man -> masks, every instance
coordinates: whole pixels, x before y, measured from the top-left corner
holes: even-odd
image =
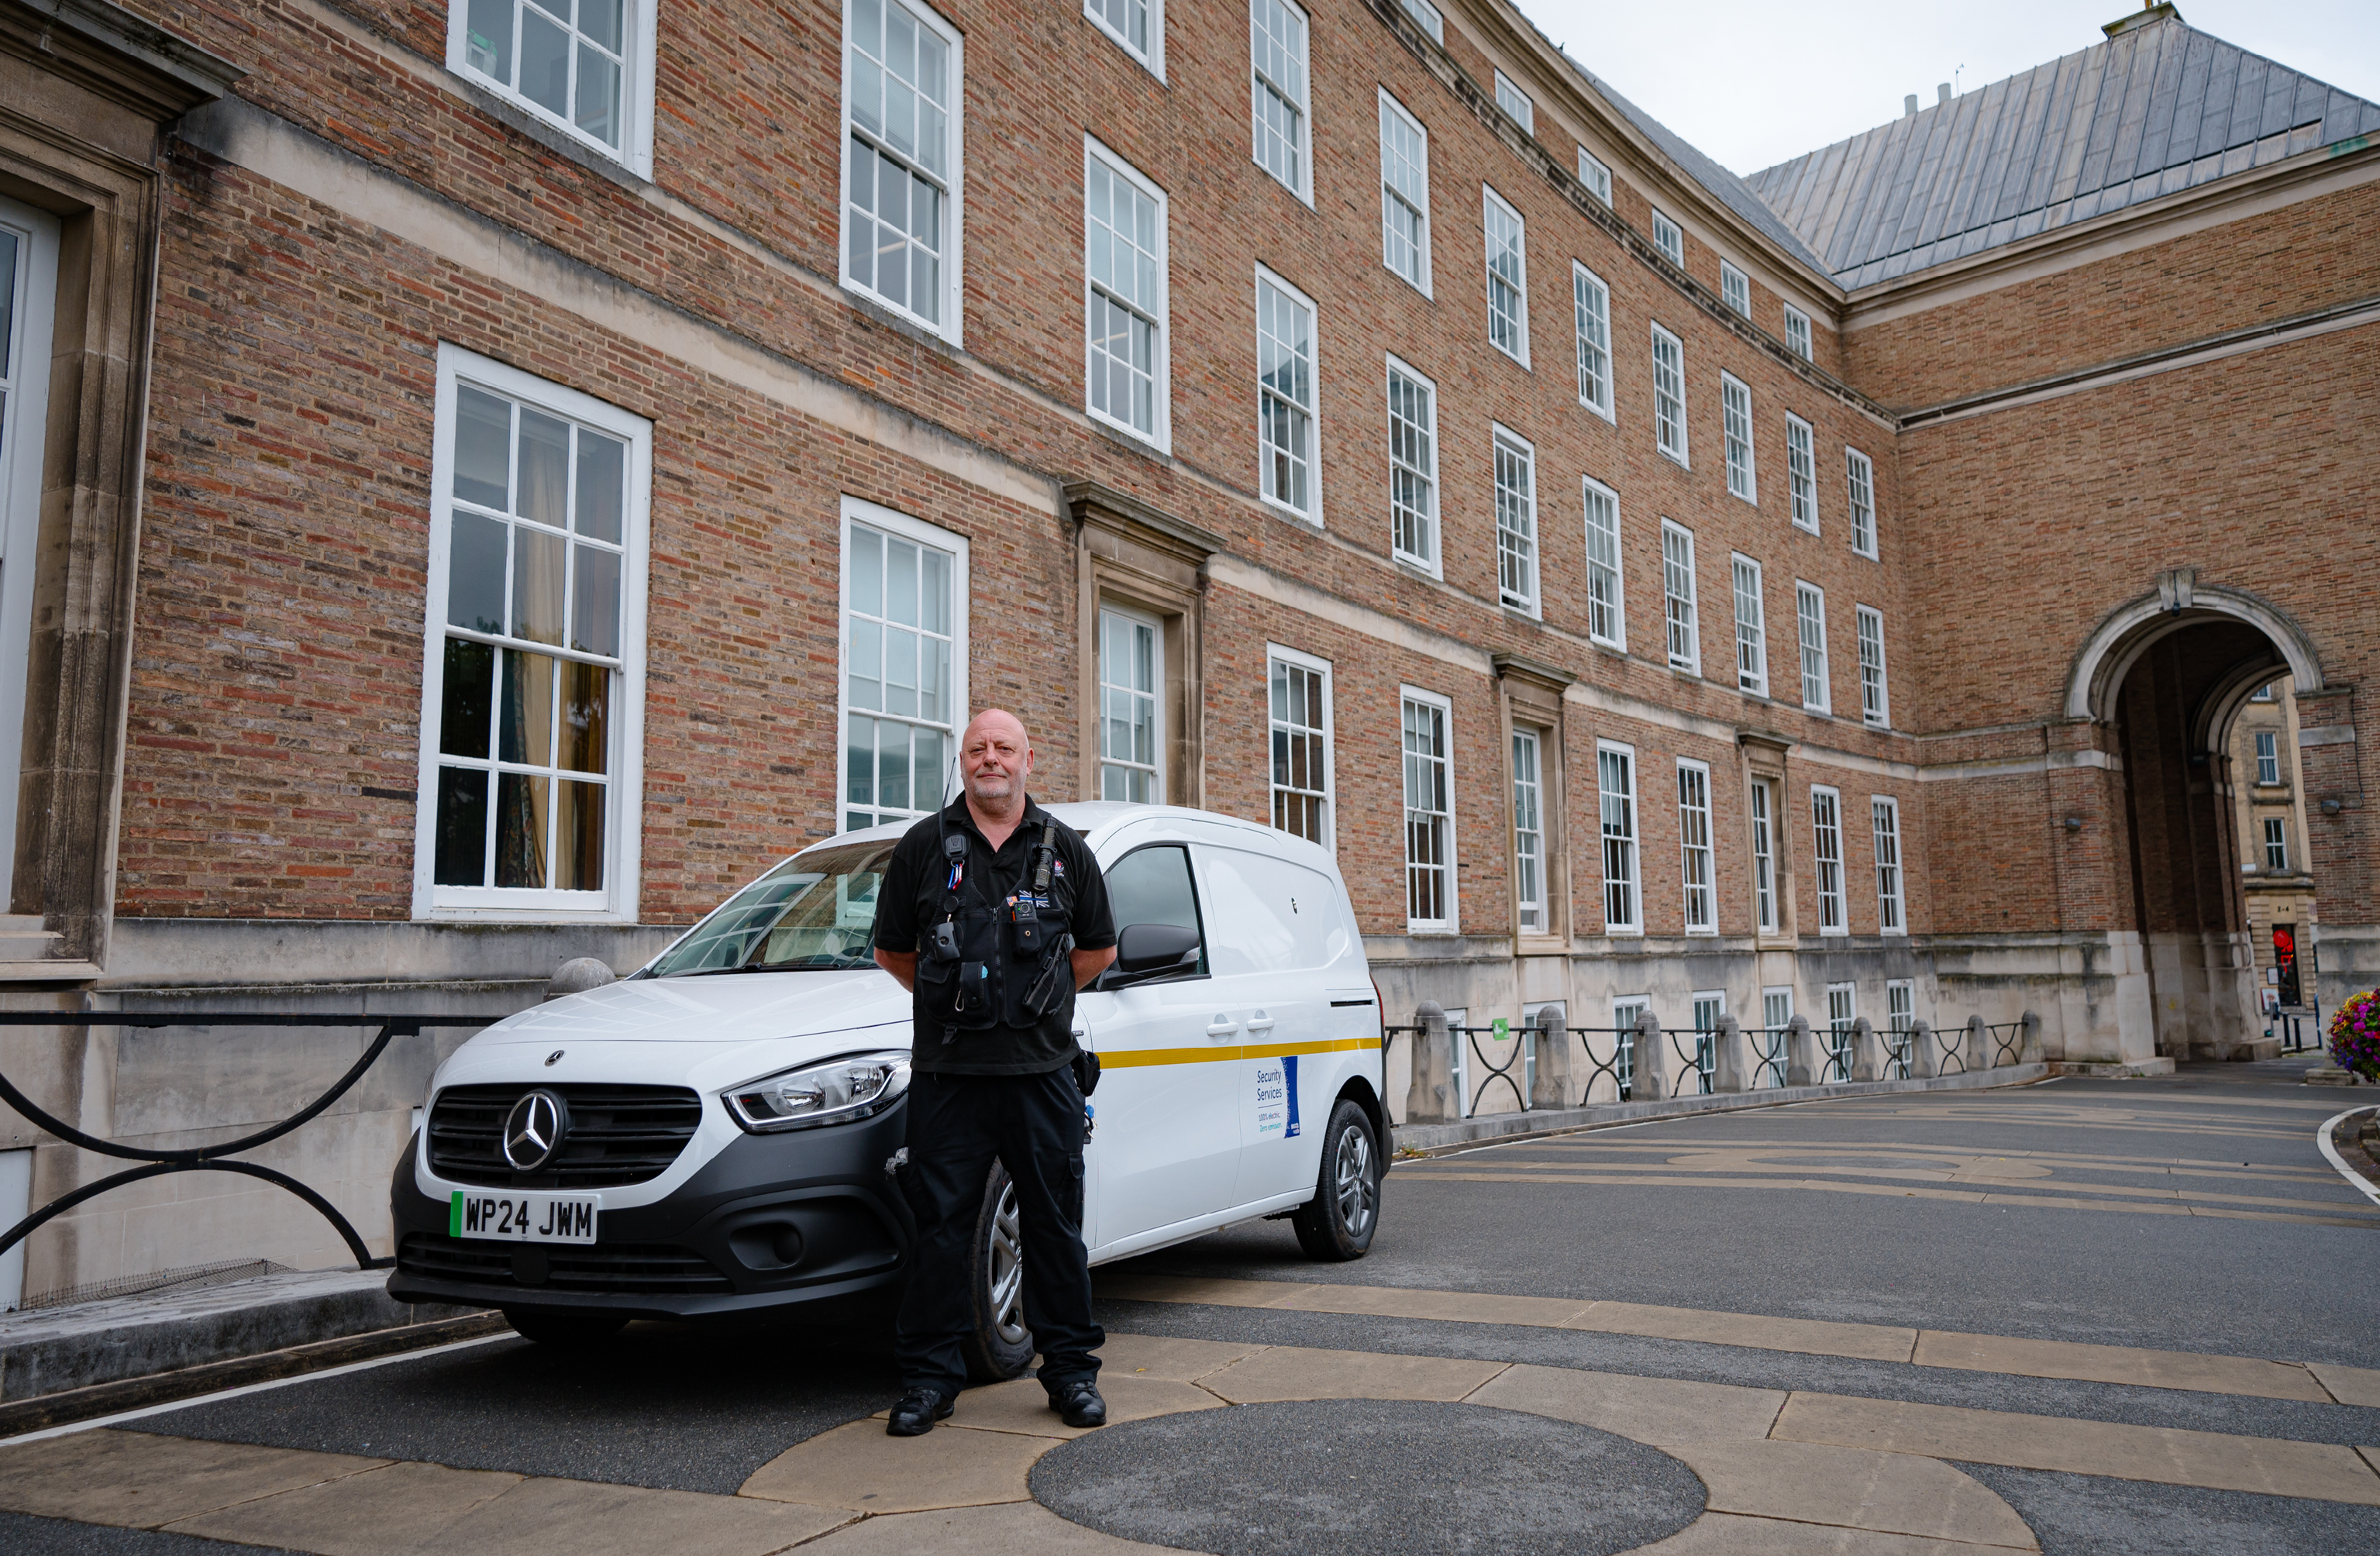
[[[1026,795],[1034,758],[1026,731],[1014,714],[993,709],[978,714],[962,736],[962,796],[911,828],[893,852],[879,893],[873,937],[875,960],[914,993],[913,1076],[906,1102],[907,1195],[920,1224],[895,1330],[905,1392],[887,1421],[890,1435],[919,1436],[950,1413],[967,1377],[964,1343],[974,1323],[965,1271],[987,1177],[996,1155],[1015,1183],[1023,1230],[1026,1317],[1044,1362],[1038,1373],[1053,1408],[1071,1428],[1103,1426],[1107,1409],[1095,1383],[1103,1332],[1092,1319],[1087,1249],[1082,1239],[1084,1103],[1072,1068],[1079,1052],[1071,1033],[1075,991],[1113,963],[1115,940],[1103,875],[1087,845]]]

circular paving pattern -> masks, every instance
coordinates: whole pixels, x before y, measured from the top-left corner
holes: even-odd
[[[1656,1449],[1600,1430],[1524,1413],[1449,1403],[1341,1400],[1262,1404],[1186,1412],[1108,1428],[1070,1441],[1043,1456],[1031,1471],[1030,1488],[1040,1503],[1075,1522],[1122,1538],[1225,1556],[1368,1556],[1409,1548],[1415,1529],[1430,1529],[1433,1547],[1446,1550],[1596,1556],[1630,1550],[1672,1534],[1704,1512],[1705,1488],[1689,1467]]]

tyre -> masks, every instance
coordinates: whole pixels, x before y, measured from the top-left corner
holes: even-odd
[[[987,1182],[970,1247],[967,1272],[972,1324],[965,1345],[970,1382],[978,1385],[1006,1380],[1024,1374],[1036,1349],[1024,1315],[1024,1258],[1017,1196],[1006,1166],[995,1161]]]
[[[1360,1105],[1342,1098],[1334,1104],[1325,1137],[1315,1197],[1290,1217],[1302,1248],[1312,1258],[1346,1262],[1365,1256],[1378,1223],[1381,1179],[1379,1156],[1371,1122]]]
[[[505,1319],[520,1336],[539,1344],[559,1348],[580,1347],[600,1343],[616,1334],[629,1321],[625,1316],[600,1312],[581,1313],[562,1313],[504,1308]]]

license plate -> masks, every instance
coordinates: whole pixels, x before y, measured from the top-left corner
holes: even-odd
[[[499,1194],[456,1192],[451,1195],[449,1234],[460,1238],[536,1243],[592,1244],[597,1241],[596,1228],[601,1201],[598,1197],[516,1191]]]

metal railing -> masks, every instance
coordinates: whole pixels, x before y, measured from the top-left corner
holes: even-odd
[[[483,1015],[325,1015],[185,1011],[176,1013],[0,1011],[0,1027],[163,1028],[179,1027],[378,1028],[377,1036],[344,1075],[306,1107],[270,1126],[217,1145],[165,1150],[132,1146],[86,1134],[38,1106],[0,1073],[0,1100],[59,1140],[93,1154],[145,1163],[86,1184],[49,1201],[0,1235],[2,1256],[51,1220],[96,1197],[131,1184],[184,1172],[221,1172],[255,1178],[292,1193],[329,1222],[363,1270],[391,1267],[394,1258],[372,1257],[348,1220],[317,1191],[272,1167],[229,1159],[285,1137],[314,1119],[354,1087],[398,1037],[419,1036],[427,1027],[486,1027],[503,1017]]]
[[[1913,1033],[1908,1027],[1888,1027],[1880,1035],[1886,1056],[1886,1075],[1880,1078],[1906,1080],[1912,1077]]]
[[[1789,1047],[1790,1027],[1745,1028],[1745,1036],[1752,1045],[1748,1088],[1756,1090],[1764,1087],[1783,1088],[1788,1084]]]
[[[1967,1028],[1962,1026],[1934,1028],[1930,1036],[1937,1052],[1933,1067],[1934,1074],[1937,1076],[1971,1073],[1967,1063],[1965,1042]]]
[[[1831,1024],[1825,1031],[1825,1039],[1821,1047],[1822,1062],[1819,1073],[1815,1078],[1818,1084],[1848,1083],[1852,1077],[1854,1057],[1855,1031],[1852,1024]]]
[[[2280,1039],[2282,1053],[2298,1053],[2321,1049],[2325,1044],[2318,1010],[2294,1011],[2283,1009],[2273,1012],[2270,1032]]]
[[[1985,1028],[1989,1057],[1986,1068],[1994,1068],[2019,1063],[2024,1044],[2024,1022],[2020,1021],[1988,1026]]]

